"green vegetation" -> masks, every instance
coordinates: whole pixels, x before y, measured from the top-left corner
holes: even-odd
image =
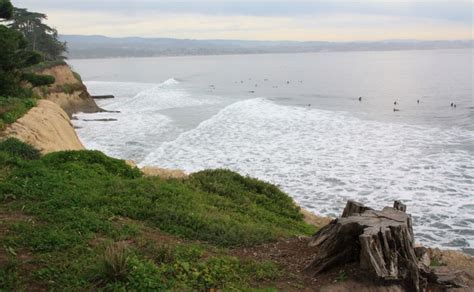
[[[437,258],[433,258],[432,260],[431,258],[430,265],[432,267],[446,266],[446,264],[441,261]]]
[[[57,40],[57,31],[46,26],[42,22],[46,17],[46,15],[37,13],[31,13],[23,9],[14,8],[8,0],[0,0],[0,22],[7,20],[9,27],[0,24],[0,96],[19,97],[32,97],[31,90],[22,85],[22,81],[28,81],[34,86],[51,85],[52,77],[37,76],[32,72],[25,73],[25,68],[29,67],[47,60],[54,60],[63,59],[61,56],[65,49],[65,44],[61,43]]]
[[[13,15],[13,6],[9,0],[0,0],[0,18],[6,19],[10,19]]]
[[[78,81],[82,82],[82,78],[81,78],[80,74],[74,71],[72,71],[73,75]]]
[[[0,25],[0,39],[2,40],[0,43],[0,95],[10,95],[8,96],[22,95],[20,83],[21,82],[19,69],[24,65],[26,61],[24,58],[26,51],[24,50],[26,45],[21,35],[21,34],[9,29],[2,25]]]
[[[33,87],[44,86],[54,84],[55,80],[56,79],[52,76],[48,75],[39,75],[32,73],[25,73],[21,76],[23,80],[29,82]]]
[[[5,25],[0,25],[0,55],[0,96],[32,97],[31,92],[21,86],[21,82],[24,81],[23,77],[29,77],[29,79],[33,79],[32,74],[22,75],[22,69],[41,62],[44,58],[40,53],[30,48],[30,44],[24,37],[22,33],[14,29],[6,27]],[[11,12],[11,5],[10,1],[1,0],[0,5],[0,21],[5,20],[10,20],[16,14]]]
[[[335,280],[337,282],[343,282],[347,280],[348,276],[345,270],[341,270]]]
[[[110,158],[97,151],[73,151],[52,153],[37,159],[30,147],[18,141],[9,140],[0,143],[0,168],[6,169],[7,175],[0,176],[0,212],[7,214],[20,214],[24,220],[12,220],[8,225],[9,232],[0,241],[11,260],[0,269],[0,285],[6,288],[26,288],[34,283],[48,289],[73,290],[103,289],[108,290],[204,290],[212,288],[243,289],[261,281],[271,286],[281,268],[271,262],[258,262],[233,257],[228,247],[250,246],[291,236],[312,234],[316,229],[304,223],[298,209],[290,198],[273,185],[225,170],[212,170],[195,173],[186,180],[165,180],[155,177],[143,177],[138,169],[129,167],[124,161]],[[30,254],[30,270],[25,271],[18,259],[22,253]]]
[[[72,94],[76,91],[82,90],[83,89],[83,85],[80,83],[76,83],[74,84],[65,84],[58,86],[57,90],[58,89],[61,91],[59,92],[63,92],[67,94]]]
[[[63,60],[57,60],[55,61],[47,61],[36,64],[31,66],[27,68],[25,68],[25,71],[32,72],[37,72],[52,68],[57,66],[66,65],[68,64]]]
[[[26,9],[14,8],[13,15],[11,19],[12,21],[9,27],[21,33],[27,41],[27,50],[36,51],[41,53],[45,60],[64,60],[63,53],[67,51],[66,43],[58,41],[58,33],[56,29],[50,27],[43,22],[48,18],[44,13],[31,12]]]
[[[9,157],[16,158],[24,160],[34,160],[40,158],[40,152],[36,149],[30,145],[22,142],[14,138],[8,138],[0,143],[0,153],[6,154]]]
[[[1,97],[0,95],[0,130],[4,129],[6,124],[10,124],[14,122],[19,118],[24,115],[27,111],[36,105],[36,99],[32,98],[23,98]]]

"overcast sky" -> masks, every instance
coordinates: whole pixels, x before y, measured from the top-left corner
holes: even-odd
[[[48,14],[49,18],[48,22],[63,34],[103,35],[117,37],[130,36],[205,39],[285,40],[315,40],[338,41],[409,39],[440,40],[472,39],[473,15],[473,5],[471,1],[449,0],[364,0],[360,1],[334,0],[246,0],[240,1],[222,0],[43,0],[12,0],[15,6]]]

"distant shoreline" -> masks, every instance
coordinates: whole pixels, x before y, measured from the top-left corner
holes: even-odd
[[[357,53],[370,52],[374,53],[381,52],[396,52],[419,51],[442,51],[465,50],[474,50],[474,47],[463,47],[461,48],[430,48],[408,49],[398,49],[376,50],[343,50],[335,51],[337,50],[330,51],[298,52],[273,52],[251,53],[233,53],[211,54],[198,54],[166,55],[142,56],[132,56],[126,55],[122,56],[102,57],[75,57],[67,56],[68,60],[85,60],[124,59],[140,59],[163,58],[168,58],[191,57],[206,57],[215,56],[219,57],[232,56],[236,56],[267,55],[283,55],[306,54],[331,53]]]
[[[370,41],[342,41],[338,42],[318,41],[263,41],[241,40],[223,40],[213,39],[207,40],[164,38],[154,38],[132,37],[115,38],[97,35],[61,35],[60,39],[68,44],[69,52],[68,56],[72,59],[122,58],[132,57],[191,56],[230,55],[265,54],[284,54],[330,52],[385,51],[416,50],[463,49],[473,49],[474,39],[448,40],[392,40]]]

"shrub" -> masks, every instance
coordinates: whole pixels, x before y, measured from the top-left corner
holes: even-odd
[[[0,267],[0,291],[17,291],[22,290],[17,288],[19,288],[21,283],[21,279],[18,272],[18,268],[17,263],[12,261],[8,261],[7,263],[3,264]]]
[[[68,65],[67,64],[64,60],[58,60],[56,61],[50,61],[44,62],[28,67],[27,70],[31,72],[39,72],[48,69],[58,66],[64,65]]]
[[[41,75],[33,73],[26,73],[22,74],[22,79],[30,83],[33,87],[44,86],[50,85],[55,83],[55,77],[50,75]]]
[[[49,87],[47,86],[41,86],[40,88],[39,86],[40,93],[41,91],[41,96],[44,97],[48,96],[51,92]]]
[[[279,267],[271,262],[249,262],[231,256],[225,246],[249,246],[291,236],[314,234],[315,228],[306,224],[297,214],[298,209],[289,197],[272,185],[225,170],[204,171],[193,175],[187,180],[165,180],[155,177],[142,177],[138,169],[130,167],[123,161],[108,157],[97,151],[67,151],[48,154],[37,160],[22,160],[15,164],[2,165],[11,158],[9,152],[0,150],[0,167],[8,170],[0,178],[0,205],[8,195],[10,207],[29,216],[33,219],[10,225],[4,242],[18,250],[23,249],[28,250],[47,267],[36,274],[39,278],[33,278],[51,290],[65,290],[69,291],[102,289],[115,291],[174,290],[245,289],[249,283],[271,281],[279,275]],[[204,244],[178,240],[176,243],[170,234],[192,240],[204,241]],[[127,242],[127,248],[120,246],[105,247],[112,242]],[[153,242],[144,246],[143,241]]]
[[[126,280],[129,274],[130,270],[130,260],[128,252],[124,245],[115,244],[108,247],[105,251],[102,261],[102,269],[101,273],[103,278],[109,282],[122,281]]]
[[[22,67],[25,67],[32,66],[41,62],[44,61],[44,56],[38,52],[34,51],[22,51],[24,52],[20,52],[20,57],[23,61]]]
[[[125,178],[136,178],[141,177],[141,171],[137,168],[133,168],[128,165],[122,160],[111,158],[98,151],[84,150],[82,151],[64,151],[51,153],[44,156],[43,162],[52,166],[60,167],[69,164],[76,164],[90,169],[97,165],[102,168],[109,174]]]
[[[78,81],[82,82],[82,78],[81,78],[80,74],[74,71],[72,71],[73,75]]]
[[[76,91],[84,90],[84,86],[80,83],[69,84],[69,83],[67,84],[60,85],[54,90],[61,92],[63,92],[67,94],[72,94]]]
[[[74,91],[74,87],[70,84],[65,84],[61,86],[62,91],[67,94],[73,94],[75,90]]]
[[[32,146],[19,140],[15,138],[8,138],[0,143],[0,151],[5,152],[14,157],[18,157],[22,159],[30,160],[39,159],[40,157],[40,151],[36,149]]]
[[[0,19],[10,19],[13,15],[13,10],[14,10],[13,6],[10,1],[4,0],[0,0]]]
[[[19,118],[25,114],[28,110],[36,105],[36,100],[32,98],[23,98],[1,97],[0,95],[0,124],[10,124],[14,122]]]
[[[274,185],[262,181],[254,178],[246,177],[232,171],[223,169],[206,170],[195,173],[191,175],[191,181],[200,188],[208,192],[217,194],[221,196],[228,197],[244,204],[254,201],[276,213],[298,220],[302,220],[303,216],[299,211],[299,207],[296,206],[291,198]]]

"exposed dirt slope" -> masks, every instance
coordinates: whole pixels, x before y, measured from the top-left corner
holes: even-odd
[[[82,150],[84,147],[75,132],[68,115],[56,103],[46,100],[39,100],[37,106],[33,108],[26,114],[8,127],[0,134],[5,137],[14,137],[27,143],[38,149],[44,154],[56,151],[69,150]]]
[[[102,111],[97,105],[88,92],[86,87],[77,75],[76,76],[68,65],[58,65],[53,67],[41,70],[36,72],[38,74],[50,75],[55,77],[55,83],[47,88],[35,89],[36,93],[46,99],[57,103],[71,118],[73,113],[80,112],[86,112],[88,113]]]

